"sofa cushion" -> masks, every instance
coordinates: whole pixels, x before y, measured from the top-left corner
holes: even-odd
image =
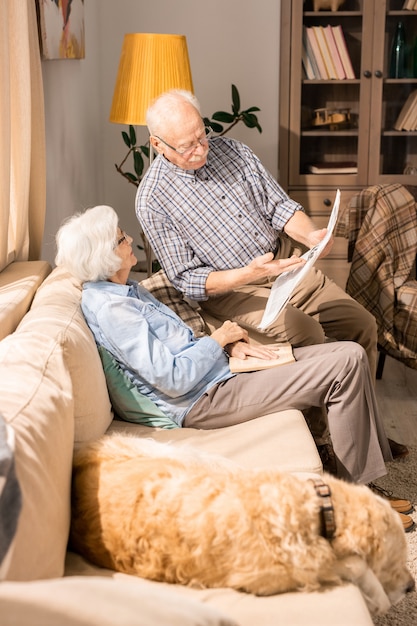
[[[22,494],[22,507],[14,540],[13,549],[5,576],[9,580],[28,580],[60,576],[63,572],[70,520],[70,483],[74,432],[72,388],[69,374],[64,361],[60,337],[49,337],[33,331],[14,333],[0,342],[0,386],[1,410],[5,421],[14,432],[15,448],[14,458],[16,474]]]
[[[322,474],[322,465],[312,436],[302,413],[297,410],[287,410],[262,416],[256,419],[224,428],[210,429],[180,428],[172,430],[155,429],[140,425],[114,420],[106,433],[118,433],[151,438],[157,441],[174,445],[185,446],[204,452],[221,455],[246,468],[270,467],[303,475]]]
[[[18,327],[17,332],[36,332],[48,337],[61,338],[65,361],[70,372],[73,387],[75,414],[75,424],[74,437],[76,443],[89,441],[99,437],[105,432],[113,417],[104,374],[97,348],[92,334],[85,321],[80,305],[82,288],[79,282],[70,274],[62,268],[56,268],[38,289],[31,308]]]
[[[51,271],[51,266],[45,261],[16,261],[7,266],[0,274],[0,339],[2,339],[14,331],[29,308],[37,289],[42,282]]]
[[[112,576],[113,580],[125,583],[136,580],[140,588],[144,583],[156,592],[173,591],[182,598],[193,599],[198,602],[217,609],[242,626],[372,626],[373,622],[359,588],[352,584],[337,586],[329,586],[314,592],[291,592],[266,596],[258,596],[225,588],[198,589],[189,586],[144,580],[131,575],[98,568],[74,553],[68,552],[66,563],[66,577],[84,577],[84,581],[95,576]],[[159,623],[150,621],[146,625]]]
[[[3,583],[0,587],[1,622],[2,626],[85,626],[152,626],[238,626],[236,622],[214,607],[204,604],[193,598],[188,598],[176,593],[174,585],[170,588],[155,586],[143,580],[135,579],[120,581],[98,576],[88,578],[80,576],[50,581],[39,581],[28,583]]]
[[[151,292],[154,297],[174,311],[193,331],[196,337],[200,337],[206,334],[205,324],[204,321],[198,312],[170,282],[164,271],[161,270],[146,279],[139,281],[141,285]]]
[[[151,400],[139,392],[137,388],[121,368],[116,360],[103,346],[99,346],[98,349],[102,362],[111,401],[114,410],[118,417],[127,421],[142,424],[147,426],[172,429],[173,428],[179,428],[177,424],[163,413]]]

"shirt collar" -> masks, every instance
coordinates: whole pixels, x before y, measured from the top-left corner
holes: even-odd
[[[205,165],[200,168],[196,170],[192,169],[187,170],[179,167],[171,162],[165,157],[163,155],[159,155],[159,158],[162,158],[164,164],[171,172],[180,177],[186,179],[194,181],[197,177],[200,178],[206,178],[206,169],[207,171],[209,156]],[[209,155],[210,157],[210,150]]]
[[[114,283],[110,281],[91,281],[83,284],[83,289],[87,290],[93,288],[97,290],[104,291],[108,291],[119,295],[126,296],[130,289],[132,283],[129,280],[127,284]]]

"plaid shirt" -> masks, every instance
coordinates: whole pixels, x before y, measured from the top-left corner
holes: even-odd
[[[270,251],[276,253],[278,235],[296,210],[303,210],[301,205],[290,199],[277,182],[248,147],[232,139],[218,137],[211,140],[207,163],[197,170],[183,170],[159,155],[148,170],[139,187],[136,199],[136,214],[157,258],[174,286],[188,297],[197,301],[206,299],[205,286],[208,274],[212,271],[231,269],[245,266],[256,257]]]
[[[378,343],[392,356],[417,369],[417,281],[412,278],[417,251],[417,215],[415,199],[404,186],[397,184],[371,186],[353,197],[345,215],[345,234],[349,235],[352,263],[346,288],[347,292],[375,316],[378,327]],[[338,235],[343,234],[343,222],[338,229]]]

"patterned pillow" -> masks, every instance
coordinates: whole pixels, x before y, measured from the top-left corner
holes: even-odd
[[[137,388],[121,368],[116,360],[103,346],[99,346],[98,349],[102,363],[108,388],[110,399],[114,410],[118,417],[129,422],[133,422],[152,427],[167,428],[175,428],[179,427],[175,422],[168,417],[148,398],[139,392]]]
[[[205,329],[205,324],[203,318],[199,315],[198,311],[194,308],[184,299],[182,295],[171,283],[163,270],[159,270],[158,272],[140,282],[141,286],[145,287],[154,297],[174,311],[193,331],[196,337],[200,337],[206,334]]]

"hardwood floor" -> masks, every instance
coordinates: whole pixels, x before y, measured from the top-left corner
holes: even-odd
[[[388,356],[385,362],[382,379],[376,381],[376,390],[379,407],[382,413],[387,434],[390,438],[407,445],[417,445],[417,370],[409,368]]]

